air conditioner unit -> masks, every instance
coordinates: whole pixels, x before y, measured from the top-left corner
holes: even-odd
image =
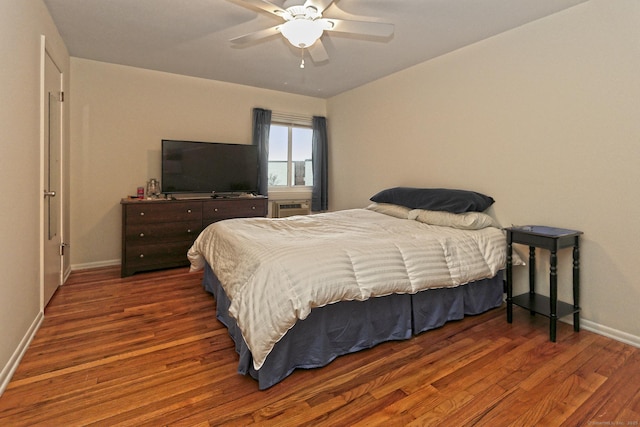
[[[274,201],[272,208],[272,218],[282,218],[297,215],[306,215],[310,214],[310,200],[294,201],[288,200],[290,201]]]

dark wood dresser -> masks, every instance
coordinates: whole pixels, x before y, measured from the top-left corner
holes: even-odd
[[[137,272],[182,266],[189,264],[186,254],[196,238],[205,227],[214,222],[226,219],[244,217],[263,217],[267,215],[268,206],[266,197],[256,197],[252,198],[232,198],[189,200],[148,200],[122,199],[122,234],[121,277],[127,277]]]

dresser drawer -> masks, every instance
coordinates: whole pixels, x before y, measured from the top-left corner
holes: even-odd
[[[193,242],[201,230],[201,220],[192,221],[159,223],[144,223],[129,225],[125,230],[126,236],[125,236],[127,244],[152,244],[161,242],[180,241],[189,241]]]
[[[205,226],[213,222],[225,219],[244,217],[253,217],[266,216],[266,211],[267,203],[266,199],[244,199],[222,200],[215,200],[203,203],[202,211],[202,219]]]
[[[127,267],[133,271],[151,268],[157,266],[157,268],[184,265],[188,265],[187,252],[192,245],[194,241],[183,241],[181,242],[173,242],[151,245],[131,244],[127,243],[125,250],[125,259]]]
[[[161,222],[190,221],[201,221],[202,217],[201,202],[169,203],[150,203],[141,202],[134,204],[126,205],[126,217],[127,225],[134,224]]]

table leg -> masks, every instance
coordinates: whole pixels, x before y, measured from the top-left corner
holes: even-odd
[[[552,250],[550,257],[550,341],[555,343],[556,339],[557,315],[557,254],[556,250]]]
[[[535,294],[535,286],[536,264],[536,260],[535,247],[530,245],[529,250],[529,293],[531,298],[533,299]],[[534,315],[536,314],[534,310],[530,310],[530,315]]]
[[[507,319],[508,323],[512,323],[513,305],[512,301],[513,297],[512,282],[512,239],[511,232],[507,230],[507,248],[506,271],[506,285],[507,297],[506,301],[507,309]]]
[[[579,305],[580,289],[580,264],[579,241],[579,236],[576,236],[574,245],[573,250],[573,292],[574,308],[573,321],[574,331],[579,332],[580,328],[579,312],[580,308]]]

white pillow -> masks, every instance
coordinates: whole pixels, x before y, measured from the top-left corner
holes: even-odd
[[[435,211],[419,209],[409,211],[408,218],[431,225],[444,226],[460,229],[469,230],[476,230],[488,227],[499,227],[491,216],[480,212],[469,212],[458,214],[442,211]]]
[[[403,206],[391,204],[383,203],[371,203],[366,209],[398,218],[403,219],[407,219],[411,209]]]

